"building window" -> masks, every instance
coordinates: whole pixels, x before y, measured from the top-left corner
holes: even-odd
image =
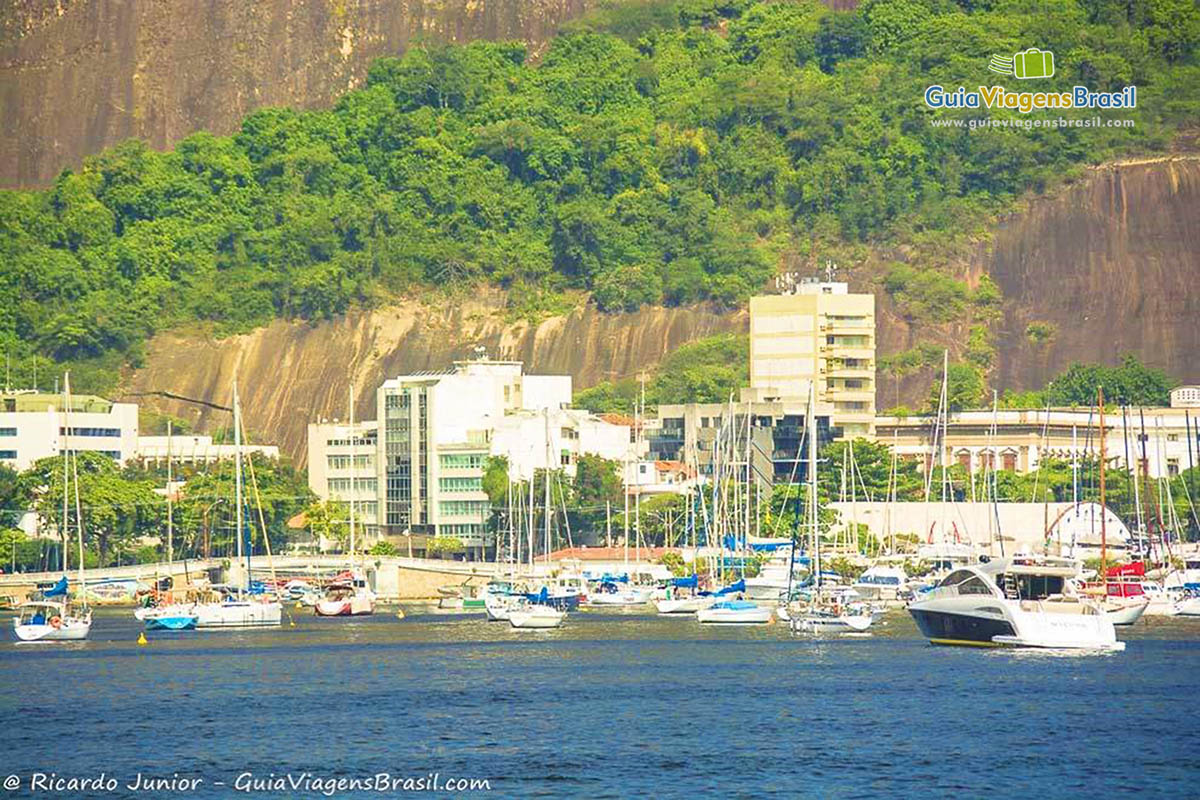
[[[13,450],[0,450],[0,460],[15,460],[17,457],[17,451]]]
[[[1177,442],[1179,439],[1179,435],[1176,433],[1167,434],[1167,442]]]
[[[17,436],[17,429],[15,428],[5,427],[0,429],[0,436]]]
[[[440,454],[439,459],[440,465],[442,469],[482,469],[485,458],[483,454],[471,453],[456,453],[454,454]]]
[[[359,469],[366,469],[373,468],[374,464],[374,459],[372,455],[354,455],[352,463],[350,455],[328,455],[327,460],[328,468],[337,470],[354,468]]]
[[[439,480],[439,489],[443,492],[461,492],[482,491],[482,477],[441,477]]]
[[[1002,454],[1003,469],[1007,471],[1016,471],[1016,453],[1007,452]]]
[[[448,500],[439,503],[439,510],[441,515],[451,517],[461,517],[466,516],[480,518],[487,513],[490,508],[489,501]]]
[[[1178,458],[1167,458],[1167,472],[1169,477],[1177,477],[1180,472],[1180,464]]]
[[[60,435],[67,435],[81,437],[120,437],[121,433],[119,428],[76,427],[68,429],[60,426]]]

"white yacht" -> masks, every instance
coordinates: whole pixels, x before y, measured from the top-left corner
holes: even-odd
[[[548,605],[533,603],[526,600],[508,610],[508,621],[513,628],[526,629],[544,629],[561,627],[567,616],[567,612]]]
[[[75,641],[87,639],[92,622],[92,612],[85,607],[77,610],[64,600],[50,599],[24,602],[17,606],[18,614],[13,620],[14,634],[20,642],[47,641]]]
[[[1063,593],[1069,579],[1076,574],[1076,563],[1071,559],[1048,557],[1020,557],[992,560],[978,565],[958,568],[945,577],[937,587],[909,606],[909,611],[924,635],[934,644],[1109,650],[1124,650],[1125,644],[1117,640],[1112,620],[1092,600]]]

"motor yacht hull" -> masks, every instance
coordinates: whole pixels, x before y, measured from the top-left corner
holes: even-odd
[[[1046,609],[1050,605],[1035,601],[1004,600],[987,596],[925,599],[909,606],[909,611],[922,633],[934,644],[993,647],[998,646],[1014,646],[1068,649],[1121,650],[1125,644],[1116,640],[1112,622],[1105,613],[1074,613]]]

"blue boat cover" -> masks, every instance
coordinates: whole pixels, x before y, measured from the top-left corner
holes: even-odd
[[[714,604],[713,608],[718,608],[732,610],[747,610],[757,608],[757,604],[753,602],[741,600],[731,600]]]
[[[744,592],[746,587],[744,579],[738,581],[715,592],[715,596],[723,596],[740,592]]]
[[[601,583],[617,583],[615,582],[627,583],[629,579],[627,574],[616,576],[606,573],[600,580]]]
[[[58,596],[64,596],[67,594],[68,580],[65,575],[52,587],[44,591],[43,596],[47,598]]]
[[[684,578],[675,578],[671,581],[673,586],[681,588],[696,588],[698,585],[698,576],[694,574],[692,576]]]

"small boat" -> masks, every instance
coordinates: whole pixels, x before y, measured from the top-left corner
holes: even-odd
[[[370,589],[365,578],[359,575],[355,575],[350,578],[327,585],[324,596],[314,604],[314,613],[318,616],[360,616],[373,614],[375,610],[376,596]]]
[[[524,629],[542,629],[557,628],[561,626],[567,616],[566,612],[549,606],[525,602],[509,610],[508,621],[513,628]]]
[[[13,619],[14,633],[20,642],[33,642],[74,641],[87,639],[92,622],[92,612],[85,607],[81,612],[75,612],[67,602],[53,599],[44,599],[24,602],[17,606],[18,615]]]
[[[870,628],[875,620],[869,608],[855,609],[846,609],[834,606],[832,607],[816,607],[790,620],[792,632],[821,633],[860,633]]]
[[[655,605],[658,613],[664,615],[679,615],[696,613],[714,604],[715,600],[712,596],[697,595],[688,597],[656,600]]]
[[[590,605],[603,606],[626,606],[643,605],[650,601],[652,589],[644,587],[621,585],[614,582],[605,582],[600,584],[596,591],[588,595],[588,601]]]
[[[770,622],[772,618],[772,609],[768,606],[761,606],[753,602],[742,600],[728,600],[715,603],[707,608],[698,610],[696,614],[698,622],[708,624],[765,624]]]
[[[1142,590],[1149,601],[1143,616],[1163,616],[1170,617],[1178,615],[1179,611],[1178,605],[1179,595],[1164,589],[1158,582],[1142,580]]]
[[[488,621],[508,621],[511,610],[526,602],[524,596],[505,594],[496,592],[487,594],[485,598],[485,609]]]
[[[444,610],[484,611],[487,587],[466,583],[458,585],[438,587],[438,591],[441,596],[437,608]]]
[[[1186,594],[1178,601],[1175,607],[1178,616],[1191,617],[1200,617],[1200,585],[1188,584],[1185,587]]]

